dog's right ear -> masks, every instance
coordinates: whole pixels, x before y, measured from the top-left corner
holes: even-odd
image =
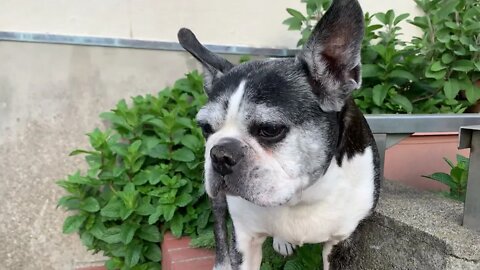
[[[207,96],[211,90],[211,87],[214,81],[220,77],[234,66],[234,65],[224,58],[210,51],[206,48],[200,43],[192,32],[192,31],[186,28],[181,28],[178,33],[178,39],[181,46],[200,62],[201,62],[204,68],[204,85]]]

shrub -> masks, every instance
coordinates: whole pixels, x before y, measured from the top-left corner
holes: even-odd
[[[417,4],[425,11],[426,15],[414,18],[413,24],[422,28],[424,36],[420,38],[415,38],[410,42],[405,42],[399,39],[401,29],[398,24],[408,18],[409,14],[401,14],[396,16],[393,10],[372,14],[365,13],[365,35],[362,45],[362,88],[353,93],[354,100],[364,113],[431,113],[448,112],[461,113],[480,99],[480,88],[473,83],[480,79],[480,27],[478,23],[480,16],[480,8],[476,0],[416,0]],[[302,0],[306,5],[306,14],[290,8],[286,11],[291,15],[283,22],[292,30],[301,31],[301,37],[297,45],[301,46],[306,42],[316,22],[323,14],[332,0]],[[376,20],[380,23],[372,23]]]
[[[423,35],[412,41],[419,50],[425,61],[424,75],[432,87],[432,92],[424,98],[429,99],[437,93],[443,93],[446,99],[443,106],[454,108],[458,107],[463,111],[470,105],[475,103],[480,97],[480,89],[474,83],[480,79],[480,23],[480,6],[478,0],[414,0],[426,15],[415,17],[411,23],[422,29]]]
[[[96,129],[88,135],[92,149],[72,151],[71,155],[84,154],[89,167],[86,173],[77,172],[58,182],[68,193],[57,204],[74,213],[65,220],[63,228],[64,233],[78,232],[84,245],[90,250],[97,252],[102,251],[104,255],[110,257],[106,264],[108,269],[159,269],[161,258],[159,244],[167,228],[176,236],[186,235],[194,236],[209,228],[212,222],[210,208],[203,184],[203,159],[204,143],[201,131],[196,125],[194,119],[198,110],[206,101],[203,91],[202,77],[196,72],[192,72],[176,82],[172,88],[167,88],[159,92],[157,96],[148,95],[133,97],[131,107],[122,99],[113,111],[100,114],[101,118],[107,121],[111,127],[102,130]]]

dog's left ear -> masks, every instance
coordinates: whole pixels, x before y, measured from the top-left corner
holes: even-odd
[[[325,111],[340,111],[346,100],[354,89],[359,88],[361,83],[360,62],[360,51],[364,30],[363,13],[357,0],[333,0],[332,4],[320,21],[318,22],[304,48],[297,57],[306,67],[308,71],[313,90],[320,100],[321,108]]]
[[[201,62],[204,68],[204,87],[207,95],[211,94],[210,93],[211,87],[215,80],[222,76],[226,72],[231,69],[234,65],[227,60],[220,56],[210,51],[206,48],[200,43],[192,32],[192,31],[186,28],[181,28],[178,33],[178,39],[181,46],[200,62]]]

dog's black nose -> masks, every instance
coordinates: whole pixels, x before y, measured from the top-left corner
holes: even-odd
[[[235,139],[230,138],[226,138],[221,140],[217,145],[213,146],[210,152],[210,155],[212,162],[213,169],[221,175],[224,176],[232,173],[232,167],[236,165],[243,158],[244,154],[242,150],[242,146],[241,142]]]

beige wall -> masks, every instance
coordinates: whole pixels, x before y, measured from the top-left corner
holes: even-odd
[[[281,23],[288,15],[285,10],[288,6],[304,11],[304,5],[298,0],[245,0],[241,1],[225,0],[42,0],[0,0],[0,31],[13,31],[115,37],[172,41],[176,41],[176,32],[181,27],[187,27],[192,28],[203,42],[213,44],[227,44],[246,45],[260,47],[294,47],[299,37],[299,32],[287,31],[286,26]],[[413,14],[418,14],[413,0],[394,1],[390,0],[360,0],[365,11],[374,12],[383,11],[393,8],[397,14],[407,12]],[[405,24],[405,39],[419,31],[413,27]]]
[[[0,270],[70,270],[73,261],[87,261],[99,258],[89,256],[77,235],[62,235],[62,224],[66,214],[60,209],[56,209],[56,203],[63,192],[54,182],[86,165],[81,157],[68,157],[68,153],[75,148],[88,148],[88,140],[85,134],[102,125],[97,115],[114,107],[118,100],[148,93],[155,93],[182,76],[186,71],[196,68],[196,62],[184,52],[175,52],[62,45],[8,42],[0,42],[0,230]]]

